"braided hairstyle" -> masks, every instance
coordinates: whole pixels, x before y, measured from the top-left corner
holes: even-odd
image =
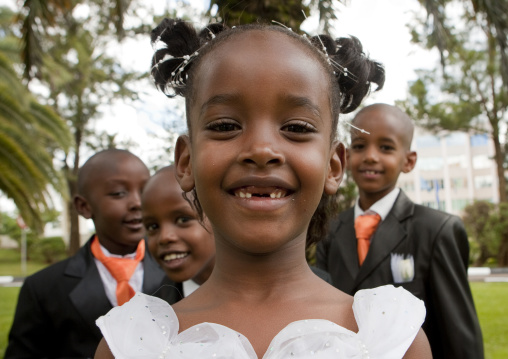
[[[151,74],[157,88],[169,97],[182,96],[186,101],[186,115],[189,134],[193,133],[189,114],[195,97],[195,73],[208,54],[230,38],[248,31],[275,31],[288,35],[288,40],[300,43],[305,51],[318,60],[329,75],[330,100],[332,116],[331,142],[336,140],[339,114],[353,112],[369,92],[372,82],[377,85],[375,92],[383,88],[385,78],[383,65],[371,60],[365,55],[360,41],[355,37],[333,39],[327,35],[309,37],[300,35],[282,26],[274,26],[255,24],[246,25],[230,28],[220,23],[210,24],[199,32],[189,23],[179,19],[169,19],[165,18],[151,33],[151,41],[155,51],[152,61]],[[337,194],[329,195],[323,194],[319,204],[310,222],[307,234],[307,245],[317,242],[326,235],[329,220],[338,211]],[[190,201],[202,219],[203,212],[195,189],[193,189]]]

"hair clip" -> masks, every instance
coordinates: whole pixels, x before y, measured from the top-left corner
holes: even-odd
[[[357,127],[350,122],[345,122],[346,124],[355,129],[361,132],[362,133],[364,133],[370,135],[370,132],[367,131],[361,128]]]

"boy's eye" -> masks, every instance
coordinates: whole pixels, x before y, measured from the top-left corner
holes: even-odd
[[[351,144],[351,149],[354,150],[359,150],[363,149],[364,145],[362,144],[353,144],[352,146]]]
[[[206,127],[206,129],[213,131],[220,132],[228,132],[233,131],[240,130],[240,126],[235,122],[230,120],[219,120],[209,123]]]
[[[312,133],[316,132],[316,128],[307,122],[303,121],[298,121],[300,122],[294,122],[286,125],[281,129],[284,131],[295,133]]]
[[[394,147],[390,145],[382,145],[380,146],[381,150],[386,151],[390,151],[394,150]]]
[[[148,233],[152,233],[158,229],[160,227],[155,223],[148,223],[144,224],[146,229]]]
[[[111,191],[109,195],[113,197],[121,197],[125,195],[127,193],[124,191],[113,191],[112,193]]]

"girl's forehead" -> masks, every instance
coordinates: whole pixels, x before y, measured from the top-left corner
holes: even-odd
[[[202,60],[196,72],[197,83],[197,92],[201,92],[212,80],[214,85],[239,81],[252,81],[283,82],[299,79],[303,81],[310,81],[309,91],[315,90],[313,83],[317,82],[328,89],[328,75],[325,69],[316,56],[303,44],[291,37],[277,31],[261,30],[256,29],[235,35],[226,39],[210,52]]]

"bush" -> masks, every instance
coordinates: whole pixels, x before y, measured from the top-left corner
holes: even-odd
[[[42,239],[33,245],[32,249],[33,257],[43,261],[46,263],[51,264],[63,259],[67,256],[66,250],[66,246],[62,238],[63,237],[47,237]]]

